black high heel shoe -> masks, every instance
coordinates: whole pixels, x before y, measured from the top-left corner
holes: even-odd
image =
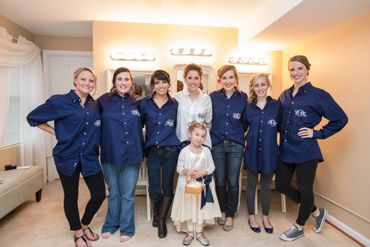
[[[262,221],[264,228],[265,232],[271,234],[273,233],[273,227],[269,228],[265,226],[264,222]]]
[[[249,226],[253,232],[258,233],[262,232],[261,231],[260,227],[259,226],[257,227],[253,227],[250,223],[249,218],[248,221]]]

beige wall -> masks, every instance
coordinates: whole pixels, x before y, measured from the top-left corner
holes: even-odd
[[[7,29],[8,33],[15,37],[17,37],[20,35],[31,41],[34,41],[35,38],[33,34],[27,30],[11,21],[5,17],[0,15],[0,26],[2,26]]]
[[[13,146],[4,148],[0,148],[0,170],[4,170],[5,165],[8,164],[13,164],[18,165],[20,164],[19,145],[15,145]]]
[[[98,77],[98,86],[97,95],[104,93],[107,89],[105,82],[107,69],[115,69],[121,66],[127,67],[131,70],[150,70],[163,69],[169,72],[172,76],[173,72],[172,69],[175,64],[186,64],[192,62],[205,65],[211,65],[216,72],[219,67],[227,62],[228,57],[232,55],[237,46],[238,32],[236,28],[201,27],[176,25],[142,24],[134,23],[102,22],[93,22],[93,46],[94,68]],[[147,49],[155,53],[157,57],[156,61],[152,62],[132,62],[112,61],[109,57],[111,51],[122,49]],[[170,56],[169,49],[176,47],[195,47],[200,46],[206,48],[212,48],[214,52],[212,57],[198,57]],[[273,59],[278,58],[276,62],[272,62],[277,68],[282,54],[277,52],[272,55]],[[277,69],[277,78],[281,78],[281,69]],[[216,88],[216,84],[214,81],[209,89],[212,90]],[[271,66],[267,66],[266,70],[271,71]]]
[[[94,68],[97,74],[99,83],[105,81],[105,71],[108,69],[114,69],[120,66],[128,67],[131,70],[150,70],[163,69],[171,73],[172,67],[176,64],[185,64],[191,62],[208,65],[217,68],[223,64],[227,56],[236,45],[237,39],[237,30],[232,28],[190,27],[192,26],[170,25],[142,24],[134,23],[103,22],[93,22],[93,46]],[[124,49],[138,50],[147,49],[153,52],[158,56],[155,62],[129,62],[113,61],[109,58],[111,50],[119,50]],[[200,45],[203,47],[211,47],[215,51],[213,57],[202,57],[204,58],[171,56],[169,50],[173,47],[186,46],[191,47],[195,45]],[[98,94],[102,93],[106,91],[106,86],[101,83],[98,88]]]
[[[370,12],[367,13],[319,34],[294,47],[287,49],[283,54],[283,88],[290,86],[289,77],[286,67],[287,61],[293,54],[305,54],[309,58],[312,65],[310,75],[310,79],[314,85],[323,88],[329,92],[343,108],[349,117],[349,124],[339,133],[326,140],[320,141],[325,161],[318,169],[315,188],[317,204],[328,208],[330,214],[370,240],[370,178],[370,154],[369,147],[370,129],[370,104],[369,97],[370,85],[368,77],[370,58]]]
[[[90,37],[75,37],[53,36],[46,36],[36,35],[35,38],[35,43],[39,46],[41,50],[58,50],[79,51],[92,51],[92,38]]]

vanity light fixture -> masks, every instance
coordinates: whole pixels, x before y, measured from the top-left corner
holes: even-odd
[[[113,60],[132,61],[155,61],[156,58],[154,54],[150,52],[145,52],[127,51],[120,51],[116,52],[111,52],[110,54],[110,58]]]
[[[267,65],[267,61],[265,58],[259,57],[229,57],[228,62],[232,64],[237,64],[254,65]]]
[[[213,50],[206,48],[171,48],[170,51],[171,55],[180,56],[206,56],[208,57],[213,55]]]

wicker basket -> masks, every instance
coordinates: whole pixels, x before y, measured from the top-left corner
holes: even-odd
[[[188,181],[187,182],[185,185],[185,191],[186,193],[198,195],[202,193],[203,187],[203,183],[201,181],[197,181],[193,179],[192,179]]]

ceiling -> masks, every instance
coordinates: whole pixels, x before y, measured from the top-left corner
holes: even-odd
[[[239,46],[258,44],[266,49],[279,50],[295,42],[331,27],[350,18],[370,10],[370,0],[103,0],[66,0],[62,1],[44,0],[0,0],[0,14],[36,35],[92,37],[92,21],[108,21],[186,25],[228,27],[239,28]]]

